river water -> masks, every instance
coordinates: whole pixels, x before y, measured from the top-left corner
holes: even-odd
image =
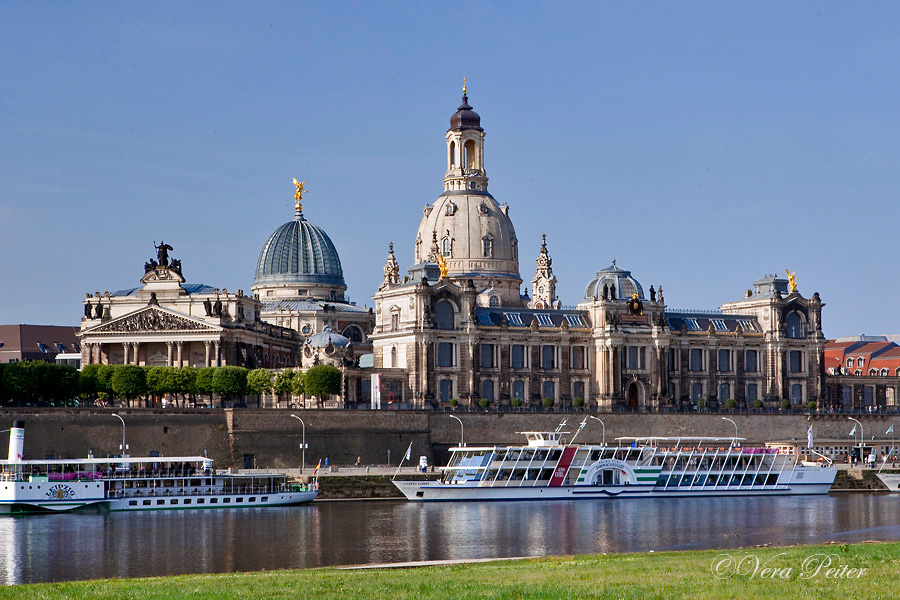
[[[424,504],[395,501],[321,502],[309,506],[96,514],[57,514],[0,518],[0,583],[10,584],[87,579],[244,571],[428,560],[663,550],[726,548],[764,544],[780,545],[871,540],[900,540],[900,494],[833,494],[825,496],[789,497],[593,500],[547,502],[435,503]]]

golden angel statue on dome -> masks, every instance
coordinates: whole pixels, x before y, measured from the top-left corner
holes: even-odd
[[[786,269],[786,272],[788,276],[789,288],[789,292],[793,293],[797,291],[797,281],[795,276],[795,272],[793,273]]]

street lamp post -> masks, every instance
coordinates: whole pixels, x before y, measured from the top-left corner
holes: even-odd
[[[860,426],[860,462],[865,464],[865,458],[863,455],[863,446],[865,438],[864,435],[864,431],[862,423],[856,419],[851,417],[847,418]]]
[[[593,416],[590,416],[590,418],[596,420],[600,422],[602,427],[602,445],[605,446],[605,425],[601,419],[597,417]]]
[[[463,423],[460,418],[454,415],[450,415],[449,414],[450,418],[457,420],[459,422],[461,429],[460,447],[465,447],[464,438],[464,427]]]
[[[300,471],[301,475],[304,471],[305,467],[305,451],[307,446],[305,440],[305,424],[301,418],[295,414],[291,414],[290,417],[296,419],[301,422],[302,428],[302,441],[301,445],[302,453],[302,459]]]
[[[111,416],[118,418],[121,422],[123,427],[122,442],[121,449],[122,447],[122,457],[125,458],[126,451],[127,445],[126,447],[125,424],[124,419],[120,415],[113,413]]]
[[[732,446],[733,448],[736,444],[738,435],[738,431],[736,423],[731,419],[726,417],[721,417],[723,421],[724,420],[729,421],[733,425],[735,430],[735,434],[733,439]]]

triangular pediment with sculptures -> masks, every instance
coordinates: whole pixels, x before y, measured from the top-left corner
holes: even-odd
[[[214,327],[200,320],[185,317],[171,311],[152,306],[148,306],[132,313],[123,316],[85,331],[85,333],[107,333],[161,331],[219,331],[221,328]]]

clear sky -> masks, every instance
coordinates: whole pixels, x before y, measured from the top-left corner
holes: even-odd
[[[189,282],[249,292],[258,254],[269,233],[293,216],[293,176],[307,181],[304,215],[329,233],[340,253],[351,300],[371,305],[391,240],[405,273],[423,206],[441,194],[448,120],[459,104],[462,78],[468,76],[469,98],[486,129],[485,164],[494,198],[508,203],[519,241],[521,274],[529,289],[542,233],[546,233],[563,304],[578,303],[594,273],[615,259],[647,288],[662,284],[670,308],[712,309],[742,296],[756,278],[795,270],[801,294],[821,293],[826,336],[900,332],[895,232],[898,222],[900,103],[900,4],[884,2],[584,2],[39,2],[0,3],[0,283],[0,323],[78,324],[85,293],[135,287],[161,238],[173,246]]]

